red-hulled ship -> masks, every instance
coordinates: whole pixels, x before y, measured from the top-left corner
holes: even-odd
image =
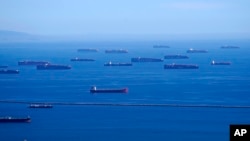
[[[90,93],[128,93],[128,88],[113,89],[97,89],[96,86],[92,86],[90,90]]]

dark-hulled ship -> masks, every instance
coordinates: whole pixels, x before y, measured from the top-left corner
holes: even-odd
[[[67,65],[60,65],[50,64],[46,64],[44,65],[37,65],[37,70],[67,70],[71,69],[71,66]]]
[[[73,58],[69,60],[74,62],[75,61],[87,61],[85,62],[92,61],[96,61],[93,59],[83,58],[79,58],[75,57],[77,58]]]
[[[0,65],[0,68],[8,68],[8,66],[6,65]]]
[[[120,49],[114,49],[110,50],[105,50],[105,53],[128,53],[128,50]]]
[[[27,117],[22,118],[16,117],[7,116],[5,117],[0,117],[0,122],[4,123],[8,123],[15,122],[15,123],[20,122],[24,122],[28,123],[31,122],[31,118],[29,116]]]
[[[98,52],[98,49],[88,48],[84,49],[80,49],[76,50],[79,52]]]
[[[0,70],[0,74],[19,74],[19,70],[15,70],[3,69],[4,70]]]
[[[224,62],[226,61],[221,62],[217,62],[213,60],[212,62],[211,60],[211,65],[231,65],[231,62]]]
[[[164,60],[163,59],[153,58],[146,58],[139,57],[135,58],[131,58],[131,62],[163,62]]]
[[[109,62],[104,64],[104,66],[132,66],[132,63],[112,63],[111,61]]]
[[[200,67],[198,65],[190,64],[178,64],[172,63],[174,64],[168,64],[164,65],[164,69],[197,69]]]
[[[32,65],[30,66],[42,65],[49,64],[49,62],[47,61],[20,61],[19,60],[18,65]]]
[[[97,89],[96,85],[95,87],[94,85],[92,88],[91,86],[90,93],[128,93],[128,88],[113,89]]]
[[[189,57],[185,55],[181,55],[177,54],[178,55],[166,55],[165,54],[164,59],[188,59]]]
[[[226,45],[220,47],[223,49],[237,49],[241,47],[238,46]]]
[[[31,104],[30,103],[29,108],[53,108],[53,105],[49,104]]]
[[[171,48],[169,46],[165,45],[154,45],[153,48]]]
[[[207,53],[209,51],[205,50],[200,50],[189,48],[191,49],[187,50],[187,53]]]

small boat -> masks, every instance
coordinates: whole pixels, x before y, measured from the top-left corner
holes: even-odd
[[[211,60],[211,65],[231,65],[231,62],[216,62],[213,60],[212,62]]]
[[[109,62],[104,64],[104,66],[132,66],[132,63],[112,63],[111,61]]]
[[[96,61],[93,59],[87,59],[79,58],[75,57],[77,58],[75,58],[69,60],[74,62],[75,61]]]
[[[20,122],[24,122],[28,123],[31,122],[31,118],[29,116],[24,118],[15,117],[7,116],[5,117],[0,117],[0,122],[3,123],[9,123],[13,122],[17,123]]]
[[[30,103],[29,108],[53,108],[53,106],[49,104],[31,104]]]
[[[95,87],[94,85],[92,88],[91,86],[90,93],[128,93],[128,88],[113,89],[97,89],[96,85]]]
[[[0,74],[19,74],[19,70],[14,70],[2,69],[4,70],[0,70]]]

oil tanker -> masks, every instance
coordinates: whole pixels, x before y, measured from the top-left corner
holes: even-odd
[[[221,62],[211,61],[211,65],[231,65],[231,62]]]
[[[98,50],[96,49],[91,48],[88,48],[84,49],[80,49],[76,50],[79,52],[98,52]]]
[[[185,55],[181,55],[177,54],[178,55],[166,55],[165,54],[164,59],[188,59],[189,57]]]
[[[131,58],[131,62],[163,62],[164,60],[163,59],[153,58],[144,58],[139,57],[135,58]]]
[[[128,88],[113,89],[97,89],[97,87],[96,86],[92,86],[90,90],[90,93],[128,93]]]
[[[236,49],[241,48],[237,46],[225,45],[220,47],[223,49]]]
[[[90,59],[86,58],[88,59],[84,58],[86,59],[80,58],[76,58],[78,57],[71,59],[69,60],[74,62],[77,61],[96,61],[94,59]]]
[[[172,63],[174,64],[168,64],[164,65],[164,69],[197,69],[200,67],[198,65],[188,64],[178,64]]]
[[[19,70],[12,70],[2,69],[4,70],[0,70],[0,74],[19,74]]]
[[[15,117],[7,116],[5,117],[0,117],[0,122],[4,123],[17,122],[15,123],[20,122],[24,122],[28,123],[31,122],[31,118],[29,116],[24,118],[21,118],[17,117],[19,118]]]
[[[31,104],[30,103],[29,108],[53,108],[53,106],[49,104]]]
[[[50,64],[46,64],[44,65],[37,65],[37,70],[67,70],[71,69],[71,66],[67,65],[56,65]]]
[[[207,53],[209,51],[205,50],[200,50],[189,48],[191,49],[187,50],[187,53]]]
[[[19,60],[18,65],[32,65],[30,66],[42,65],[49,64],[49,62],[45,61],[20,61]]]
[[[132,66],[132,63],[112,63],[111,61],[109,62],[104,64],[104,66]]]
[[[117,49],[119,50],[112,49],[114,50],[105,50],[105,53],[128,53],[128,51],[123,49]]]
[[[165,45],[154,45],[153,48],[171,48],[169,46]]]

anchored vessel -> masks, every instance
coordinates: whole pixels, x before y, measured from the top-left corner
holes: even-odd
[[[46,64],[44,65],[37,65],[37,70],[66,70],[71,69],[71,66],[67,65],[56,65],[50,64]]]
[[[5,65],[1,65],[0,68],[7,68],[9,67]]]
[[[166,55],[165,54],[164,59],[188,59],[189,57],[185,55],[181,55],[177,54],[178,55]]]
[[[19,70],[12,70],[2,69],[4,70],[0,70],[0,74],[19,74]]]
[[[135,58],[131,58],[131,62],[163,62],[164,60],[163,59],[153,58],[144,58],[139,57]]]
[[[91,86],[90,93],[128,93],[128,88],[114,89],[97,89],[96,86],[93,86],[92,88]]]
[[[49,64],[49,62],[45,61],[20,61],[19,60],[18,65],[42,65]]]
[[[205,50],[198,50],[190,48],[191,49],[187,50],[187,53],[207,53],[209,51]]]
[[[4,117],[0,117],[0,122],[6,122],[4,123],[13,122],[31,122],[31,118],[30,117],[20,118],[19,118],[8,116]]]
[[[109,62],[104,64],[104,66],[132,66],[132,63],[112,63],[111,61]]]
[[[96,61],[93,59],[86,59],[78,58],[74,58],[69,61]]]
[[[79,52],[98,52],[98,50],[96,49],[91,48],[88,48],[84,49],[80,49],[76,50]]]
[[[200,67],[198,65],[188,64],[176,64],[172,63],[174,64],[168,64],[164,65],[164,69],[197,69]]]
[[[220,47],[223,49],[236,49],[241,48],[237,46],[225,45]]]
[[[231,62],[219,62],[211,61],[211,65],[231,65]]]
[[[31,104],[30,103],[29,108],[53,108],[53,106],[49,104]]]
[[[105,53],[128,53],[128,51],[123,49],[113,50],[115,49],[111,50],[105,50]]]
[[[153,48],[171,48],[169,46],[165,45],[154,45]]]

